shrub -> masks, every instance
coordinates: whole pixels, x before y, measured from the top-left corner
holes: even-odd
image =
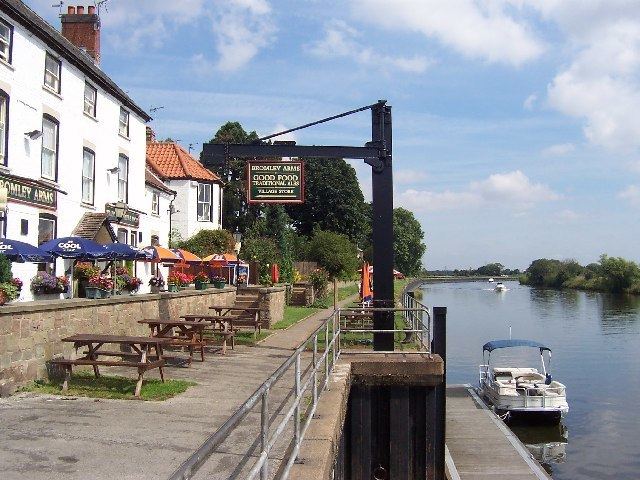
[[[321,269],[317,269],[308,274],[308,279],[313,287],[315,292],[316,298],[320,298],[324,297],[327,293],[329,277],[326,271]]]
[[[5,255],[0,255],[0,283],[11,283],[13,276],[11,270],[11,261],[4,256]]]
[[[7,301],[15,300],[19,295],[19,289],[12,283],[0,283],[0,290],[4,295]]]
[[[274,263],[278,263],[280,252],[274,239],[266,237],[257,237],[255,238],[248,238],[242,242],[242,248],[240,253],[242,258],[255,261],[259,263],[260,267],[258,274],[259,280],[261,284],[266,285],[271,283],[270,272],[270,265]]]
[[[232,234],[226,230],[220,229],[218,230],[202,230],[187,240],[177,243],[176,247],[187,250],[202,258],[209,255],[219,253],[226,253],[233,252],[235,247],[235,241]]]
[[[357,249],[347,236],[328,231],[316,230],[309,243],[309,256],[311,260],[315,261],[328,273],[330,278],[342,278],[347,279],[354,275],[358,269],[359,263],[357,256]]]

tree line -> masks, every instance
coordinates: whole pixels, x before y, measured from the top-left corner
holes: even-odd
[[[540,287],[563,288],[569,288],[619,293],[631,293],[640,294],[640,266],[635,262],[619,257],[612,257],[602,254],[597,263],[593,263],[583,266],[574,260],[558,260],[545,258],[534,260],[520,278],[520,284]]]
[[[305,163],[305,203],[298,205],[248,205],[245,187],[245,159],[232,158],[224,164],[212,169],[225,183],[225,193],[223,197],[223,225],[227,233],[237,231],[243,235],[241,258],[258,261],[261,266],[260,276],[267,281],[269,264],[278,263],[282,280],[289,282],[296,280],[293,265],[294,261],[316,261],[331,277],[348,278],[356,277],[360,262],[358,255],[360,251],[365,260],[371,261],[372,207],[364,198],[354,168],[343,159],[302,159]],[[418,275],[422,267],[422,256],[426,249],[423,230],[411,211],[397,207],[394,211],[394,251],[388,253],[394,256],[394,267],[408,276]],[[247,132],[239,122],[226,122],[213,136],[210,143],[249,143],[257,141],[258,136],[255,131]],[[180,244],[197,254],[197,249],[208,242],[214,242],[218,247],[228,244],[230,234],[208,233]]]
[[[500,263],[494,262],[475,268],[470,267],[466,269],[457,269],[425,270],[422,275],[429,276],[444,276],[467,277],[482,276],[495,277],[503,275],[511,276],[518,275],[521,273],[519,269],[512,269],[506,268]]]

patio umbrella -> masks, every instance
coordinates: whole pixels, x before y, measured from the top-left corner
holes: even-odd
[[[144,251],[127,244],[121,243],[112,243],[103,245],[103,246],[110,256],[111,259],[120,260],[144,260],[150,258],[148,254]]]
[[[157,246],[149,246],[142,249],[146,256],[148,261],[156,263],[175,263],[181,260],[178,256],[168,249],[163,247]]]
[[[181,259],[182,262],[187,263],[201,263],[202,259],[196,255],[186,250],[182,249],[171,249],[172,252]]]
[[[209,263],[222,263],[237,262],[237,256],[233,254],[229,253],[223,254],[214,254],[206,256],[202,260]]]
[[[103,245],[82,237],[63,237],[48,241],[40,246],[40,249],[53,255],[53,256],[70,259],[88,259],[93,260],[106,259],[110,258]]]
[[[34,246],[23,242],[7,239],[0,239],[0,255],[3,255],[11,261],[21,263],[27,262],[38,263],[46,263],[53,262],[53,256],[47,252]]]
[[[363,303],[367,303],[373,301],[373,293],[371,287],[371,281],[369,271],[369,265],[365,262],[362,269],[361,280],[361,298]]]

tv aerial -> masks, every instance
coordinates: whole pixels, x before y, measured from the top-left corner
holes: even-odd
[[[58,8],[59,10],[59,16],[62,16],[63,12],[63,9],[64,1],[61,0],[59,3],[51,5],[52,8]]]
[[[100,11],[102,6],[106,7],[105,8],[105,10],[108,14],[108,9],[107,5],[106,5],[109,0],[100,0],[96,2],[94,1],[97,11],[97,14],[100,15]]]

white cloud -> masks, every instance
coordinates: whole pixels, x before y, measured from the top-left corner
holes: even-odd
[[[619,193],[618,197],[629,202],[629,204],[635,207],[640,207],[640,187],[635,185],[631,185]]]
[[[560,211],[555,215],[558,220],[565,221],[575,221],[580,219],[584,216],[570,209],[565,209]]]
[[[342,57],[349,58],[362,65],[383,67],[394,67],[402,71],[412,73],[422,73],[433,63],[425,57],[416,55],[410,57],[382,55],[374,52],[371,48],[363,46],[358,42],[359,32],[341,20],[332,20],[325,25],[325,37],[321,40],[308,47],[309,52],[319,57],[326,58]]]
[[[401,185],[406,184],[410,184],[415,185],[423,182],[429,177],[423,170],[404,169],[393,171],[394,183]]]
[[[539,57],[545,49],[544,43],[534,35],[529,27],[522,19],[514,16],[517,12],[509,2],[504,1],[478,2],[474,0],[396,0],[392,2],[388,0],[352,0],[354,15],[391,30],[412,31],[437,40],[465,56],[495,63],[502,63],[517,66]]]
[[[443,192],[434,192],[423,190],[410,189],[400,193],[396,197],[397,203],[410,209],[418,211],[434,211],[450,209],[477,208],[494,205],[521,210],[540,202],[559,200],[560,196],[551,190],[548,186],[538,183],[534,183],[519,170],[513,172],[493,174],[484,180],[471,183],[466,190],[457,192],[448,190]]]
[[[527,97],[523,103],[523,108],[527,110],[531,110],[534,108],[536,101],[537,103],[538,98],[536,94],[532,94]]]
[[[552,145],[542,150],[542,155],[547,156],[562,156],[572,152],[575,150],[575,146],[571,143],[564,143],[562,144],[558,144]]]

